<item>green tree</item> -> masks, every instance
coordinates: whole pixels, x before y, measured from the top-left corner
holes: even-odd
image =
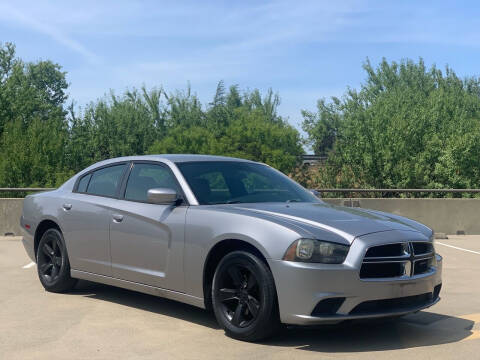
[[[341,108],[341,101],[337,98],[333,97],[331,103],[327,103],[325,99],[318,100],[317,105],[317,113],[304,110],[301,112],[304,119],[302,126],[303,130],[307,133],[307,141],[312,147],[315,154],[324,155],[333,149],[338,131],[339,126],[342,119]]]
[[[48,61],[26,63],[16,57],[14,44],[7,43],[0,48],[0,186],[58,186],[72,174],[97,161],[114,157],[152,153],[196,153],[238,156],[265,162],[290,172],[297,163],[298,157],[303,152],[299,133],[285,122],[277,113],[280,98],[270,90],[263,97],[259,90],[248,91],[241,93],[236,85],[229,87],[227,92],[223,81],[219,81],[213,101],[204,105],[189,86],[183,91],[175,91],[169,94],[162,88],[128,90],[118,96],[111,91],[110,94],[79,108],[72,102],[66,107],[67,87],[66,74],[59,65]]]
[[[160,140],[158,140],[149,148],[148,153],[153,154],[168,154],[173,153],[196,154],[217,154],[215,147],[215,143],[217,140],[213,133],[204,127],[196,126],[188,127],[178,126],[169,130],[168,135]]]
[[[127,91],[123,96],[117,96],[112,92],[109,98],[101,99],[94,103],[89,104],[79,117],[74,112],[73,106],[70,109],[70,140],[67,147],[73,170],[78,170],[96,161],[114,157],[144,154],[157,137],[165,133],[165,120],[160,99],[160,91],[155,89],[148,91],[143,87],[141,93],[135,89]]]
[[[149,150],[150,153],[183,153],[220,155],[246,158],[267,163],[289,173],[297,164],[298,158],[303,152],[300,135],[297,130],[286,123],[282,118],[277,115],[278,97],[270,91],[263,100],[259,91],[248,92],[241,97],[236,86],[230,88],[229,93],[225,96],[224,85],[220,81],[213,101],[202,117],[205,124],[201,126],[187,122],[182,125],[173,126],[169,128],[165,137],[156,141]],[[198,111],[198,107],[191,107],[192,111]],[[185,114],[185,118],[189,119],[191,115]]]
[[[64,106],[66,99],[67,82],[60,66],[49,61],[41,61],[34,63],[25,63],[15,56],[15,47],[8,43],[0,47],[0,184],[8,186],[27,186],[31,185],[46,186],[58,185],[68,176],[69,172],[65,159],[64,152],[65,145],[68,138],[68,130]]]
[[[205,114],[202,108],[202,104],[194,92],[193,94],[189,85],[185,91],[177,91],[169,95],[164,93],[167,99],[167,106],[165,110],[166,122],[166,127],[187,126],[185,127],[194,126],[205,126]]]
[[[421,188],[480,187],[480,179],[478,175],[479,157],[480,81],[476,78],[460,79],[448,66],[444,72],[433,66],[428,70],[421,58],[418,62],[407,60],[389,63],[384,59],[375,69],[368,60],[364,65],[367,76],[366,81],[358,91],[349,89],[341,100],[335,99],[331,103],[319,102],[319,110],[317,114],[304,113],[304,127],[316,149],[328,148],[334,143],[331,155],[325,171],[329,173],[328,181],[330,186],[364,186],[382,188]]]
[[[55,119],[44,121],[35,118],[26,129],[20,120],[8,123],[2,136],[3,149],[0,164],[0,184],[7,187],[14,187],[43,186],[47,187],[58,186],[73,174],[65,160],[64,150],[68,134],[64,123]]]
[[[299,132],[280,118],[273,122],[270,117],[261,111],[250,111],[243,109],[236,113],[236,117],[225,131],[225,135],[216,143],[217,153],[235,157],[245,158],[266,163],[287,173],[291,172],[298,163],[299,157],[304,153],[301,144],[301,140]]]

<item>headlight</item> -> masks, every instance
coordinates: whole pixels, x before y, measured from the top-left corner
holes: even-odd
[[[437,255],[435,247],[435,236],[433,232],[429,240],[431,241],[432,245],[433,256],[431,260],[430,258],[429,265],[431,267],[435,267],[438,265],[437,262]]]
[[[436,254],[435,247],[435,243],[436,241],[434,233],[432,233],[431,237],[429,238],[431,239],[429,239],[432,244],[434,254],[435,252]]]
[[[329,242],[311,239],[299,239],[292,244],[287,250],[282,260],[292,261],[317,263],[336,264],[343,263],[349,251],[349,246],[332,243]]]

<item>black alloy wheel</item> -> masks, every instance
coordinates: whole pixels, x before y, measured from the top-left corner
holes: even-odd
[[[45,282],[49,283],[53,283],[57,280],[63,264],[63,254],[61,248],[60,240],[51,231],[46,237],[42,244],[41,248],[38,254],[38,259],[39,269],[40,275],[44,278]]]
[[[276,292],[273,277],[267,265],[255,255],[244,251],[234,251],[223,258],[218,265],[214,276],[212,290],[212,299],[213,309],[218,322],[224,329],[227,335],[240,340],[251,341],[257,341],[272,335],[278,329],[279,319]]]
[[[45,289],[52,292],[64,292],[69,290],[75,286],[77,280],[70,277],[70,266],[66,250],[61,232],[55,228],[51,228],[44,233],[39,243],[37,250],[37,269],[40,280]]]
[[[240,264],[232,264],[225,273],[221,274],[220,285],[218,296],[218,300],[220,301],[224,315],[234,326],[245,327],[251,324],[258,316],[260,308],[259,293],[259,285],[256,277],[252,270]]]

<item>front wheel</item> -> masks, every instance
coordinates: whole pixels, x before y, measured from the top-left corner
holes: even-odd
[[[213,308],[217,321],[224,329],[227,335],[233,338],[246,341],[256,341],[267,338],[275,333],[279,327],[279,320],[277,300],[274,280],[271,272],[265,263],[256,256],[248,252],[242,251],[235,251],[228,254],[220,261],[214,276],[212,290],[212,298]]]
[[[40,281],[46,290],[52,292],[65,292],[72,289],[76,283],[76,279],[70,278],[70,266],[64,241],[61,233],[58,229],[51,228],[44,233],[39,243],[37,250],[37,269]]]

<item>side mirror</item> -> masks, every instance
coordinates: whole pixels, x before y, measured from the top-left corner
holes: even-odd
[[[315,196],[319,198],[321,198],[321,193],[318,191],[314,189],[309,189],[310,192]]]
[[[154,189],[149,189],[147,193],[147,199],[149,203],[155,204],[170,205],[175,203],[178,199],[178,195],[176,191],[172,189],[168,188],[152,188]]]

